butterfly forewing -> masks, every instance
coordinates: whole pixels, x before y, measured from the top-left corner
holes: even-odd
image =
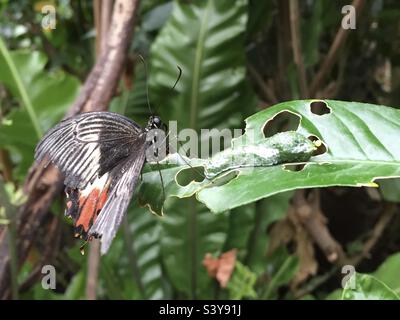
[[[112,169],[129,156],[135,146],[135,142],[142,130],[137,124],[125,117],[120,115],[108,112],[90,112],[81,114],[75,117],[64,120],[48,132],[43,138],[36,148],[35,155],[36,160],[40,161],[47,157],[49,161],[54,163],[66,177],[64,183],[69,187],[74,188],[83,188],[90,182]]]
[[[111,112],[89,112],[64,120],[48,132],[39,143],[35,152],[35,160],[53,162],[65,176],[64,182],[66,186],[67,202],[66,215],[74,220],[75,234],[85,240],[90,240],[94,237],[100,238],[102,243],[101,250],[103,254],[107,251],[119,227],[123,217],[126,212],[136,186],[146,158],[146,152],[151,142],[147,140],[147,134],[150,129],[162,127],[161,120],[157,117],[150,117],[147,127],[143,129],[138,125],[126,117]]]

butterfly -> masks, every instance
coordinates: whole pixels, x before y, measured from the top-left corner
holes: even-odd
[[[101,242],[101,253],[105,254],[108,250],[126,212],[146,160],[146,154],[151,146],[155,146],[158,130],[166,131],[166,127],[158,116],[151,116],[146,127],[143,128],[125,116],[110,112],[87,112],[64,120],[48,131],[39,142],[35,150],[35,160],[40,163],[44,160],[44,165],[53,164],[59,169],[64,176],[65,191],[67,198],[65,215],[73,219],[75,232],[75,236],[84,239],[85,243],[95,238],[99,238]],[[153,131],[153,135],[148,134]]]

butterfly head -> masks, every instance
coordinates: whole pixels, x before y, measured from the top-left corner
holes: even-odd
[[[150,116],[147,126],[147,130],[156,129],[160,129],[166,131],[167,127],[166,126],[162,121],[159,116]]]

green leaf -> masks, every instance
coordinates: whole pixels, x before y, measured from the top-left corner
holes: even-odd
[[[197,130],[201,128],[225,128],[241,126],[242,116],[255,108],[254,95],[247,84],[245,76],[244,36],[247,20],[247,1],[243,0],[234,1],[226,0],[208,0],[189,3],[175,1],[171,17],[161,31],[151,49],[151,70],[150,85],[152,93],[152,97],[156,97],[157,103],[163,117],[178,121],[178,126],[191,128]],[[182,76],[175,88],[175,93],[170,89],[175,82],[178,74],[177,65],[182,69]]]
[[[65,292],[64,296],[66,300],[74,300],[81,299],[85,297],[86,277],[86,273],[85,269],[79,271],[76,275],[74,275],[69,284]]]
[[[379,267],[372,275],[382,282],[389,284],[392,289],[399,295],[400,293],[400,279],[399,275],[400,265],[400,253],[396,253],[388,257]]]
[[[205,299],[212,299],[213,279],[209,277],[205,268],[202,263],[206,253],[210,253],[215,256],[219,256],[222,252],[222,249],[226,239],[226,234],[229,222],[226,214],[213,215],[209,213],[207,209],[189,198],[176,201],[168,207],[171,209],[168,214],[161,218],[162,226],[161,242],[163,259],[167,274],[174,287],[181,293],[187,297]]]
[[[400,202],[400,179],[390,179],[388,180],[378,180],[377,184],[378,183],[380,187],[380,191],[384,200],[392,202]]]
[[[289,201],[293,194],[292,192],[285,192],[272,196],[257,203],[255,215],[255,221],[251,237],[248,244],[248,253],[245,261],[249,265],[251,269],[259,275],[265,271],[265,266],[268,264],[269,260],[266,256],[269,238],[267,231],[268,227],[273,223],[286,215],[289,205]]]
[[[21,99],[26,110],[29,115],[30,119],[35,131],[37,138],[40,138],[42,134],[42,130],[38,122],[37,116],[33,108],[32,103],[22,79],[22,74],[18,72],[16,64],[13,60],[10,53],[7,48],[1,37],[0,38],[0,64],[3,68],[0,69],[0,72],[3,76],[1,80],[10,86],[13,90],[16,95]],[[30,75],[28,73],[25,77]]]
[[[400,111],[389,107],[361,103],[324,100],[329,114],[319,115],[312,112],[310,106],[315,100],[285,102],[257,113],[246,120],[246,130],[244,135],[232,141],[233,149],[245,145],[252,145],[256,142],[265,139],[263,130],[266,123],[280,113],[286,111],[297,115],[302,119],[297,131],[305,136],[314,136],[323,142],[327,149],[325,153],[311,158],[301,171],[293,171],[284,164],[266,167],[235,168],[237,174],[233,179],[223,175],[212,182],[206,179],[201,182],[193,181],[186,185],[180,185],[176,180],[181,171],[189,167],[176,155],[171,155],[162,162],[162,172],[165,182],[167,196],[186,197],[196,193],[196,197],[214,212],[221,212],[241,206],[281,192],[303,188],[338,186],[348,186],[359,187],[363,186],[376,187],[375,179],[400,177],[400,145],[391,137],[400,136]],[[154,189],[157,173],[151,169],[144,176],[144,190]],[[148,192],[153,195],[153,200],[147,198],[145,203],[151,203],[153,207],[161,208],[160,199],[154,197],[155,192]],[[206,160],[198,159],[190,159],[191,166],[204,166]],[[228,181],[220,182],[223,178]]]
[[[342,293],[342,300],[399,300],[400,298],[395,292],[384,283],[373,276],[365,274],[355,273],[347,282],[345,287]]]
[[[161,223],[160,219],[152,215],[144,208],[136,208],[129,211],[128,215],[129,219],[129,229],[125,231],[125,246],[131,246],[131,249],[126,248],[126,254],[128,258],[130,268],[137,267],[138,276],[135,281],[141,281],[138,285],[142,291],[143,299],[166,299],[162,284],[162,268],[160,263],[161,259],[161,245],[159,236],[161,232]],[[126,234],[128,231],[130,235],[127,238]]]
[[[234,271],[228,283],[227,288],[229,294],[229,298],[233,300],[239,300],[243,298],[256,298],[257,295],[254,289],[254,286],[256,282],[257,278],[256,274],[252,272],[249,268],[238,261],[236,261]]]
[[[224,252],[228,251],[232,249],[237,249],[237,255],[238,259],[243,259],[247,256],[248,250],[248,245],[255,223],[255,215],[256,209],[254,205],[249,205],[239,208],[235,209],[231,211],[228,217],[229,221],[228,233],[226,241],[224,245]]]
[[[36,144],[40,137],[36,126],[40,127],[40,132],[44,132],[60,120],[77,95],[80,86],[77,79],[60,71],[45,72],[44,68],[48,60],[43,53],[36,51],[31,52],[25,51],[13,51],[8,53],[12,61],[16,68],[16,73],[19,80],[16,84],[15,77],[15,72],[11,72],[7,64],[1,61],[2,57],[0,55],[0,83],[4,84],[16,98],[26,96],[28,98],[31,109],[21,108],[14,108],[7,115],[7,121],[0,122],[0,147],[6,147],[19,157],[14,156],[14,159],[19,165],[17,174],[21,176],[25,173],[33,160],[33,152]],[[21,98],[23,104],[26,104],[25,98]],[[22,91],[26,93],[21,96]]]
[[[277,299],[277,289],[283,285],[287,285],[294,276],[297,271],[299,263],[299,260],[297,256],[291,255],[290,256],[285,247],[281,247],[275,251],[270,259],[268,268],[274,268],[273,272],[268,271],[272,273],[272,277],[262,294],[262,299]]]
[[[304,56],[304,63],[307,68],[314,65],[319,62],[320,42],[320,35],[323,30],[323,22],[322,15],[324,11],[325,7],[323,1],[314,1],[312,7],[311,19],[305,19],[302,22],[302,40],[304,44],[304,50],[303,48]]]
[[[389,285],[396,295],[399,295],[400,291],[400,279],[398,275],[398,271],[400,270],[400,253],[398,253],[390,256],[382,263],[376,271],[368,275],[381,282]],[[337,300],[342,298],[343,294],[342,289],[337,289],[330,293],[325,299],[332,300]],[[348,281],[355,281],[353,279]]]
[[[310,107],[312,100],[294,101],[282,103],[255,114],[246,120],[246,134],[233,141],[233,146],[249,143],[252,132],[256,141],[264,138],[263,129],[266,122],[282,111],[288,111],[301,116],[301,121],[298,131],[306,136],[313,135],[322,140],[328,149],[326,153],[310,159],[304,169],[298,172],[286,170],[284,165],[260,168],[238,170],[239,174],[236,178],[221,186],[200,189],[196,197],[208,206],[212,211],[217,212],[237,207],[283,191],[305,188],[335,186],[375,186],[374,181],[377,177],[391,178],[400,176],[400,147],[396,140],[391,137],[400,136],[400,111],[392,108],[368,104],[327,100],[325,102],[332,112],[323,116],[312,113]]]
[[[160,32],[151,49],[150,95],[153,104],[164,119],[176,120],[179,128],[191,128],[197,130],[201,128],[232,128],[241,125],[244,115],[248,114],[256,107],[255,98],[246,81],[244,46],[244,38],[247,20],[247,1],[209,0],[188,3],[175,0],[170,18]],[[202,262],[206,253],[217,255],[221,253],[226,242],[229,221],[226,214],[213,215],[193,198],[185,200],[168,199],[165,208],[166,215],[162,219],[162,259],[168,277],[179,297],[190,298],[215,298],[215,283],[207,274]],[[160,214],[163,200],[163,192],[157,165],[147,165],[143,176],[143,182],[139,194],[141,204],[151,204],[152,210]],[[160,164],[166,194],[170,196],[189,197],[198,187],[195,183],[181,189],[175,182],[175,176],[185,165],[180,157],[178,165],[164,163]],[[182,70],[182,77],[174,90],[170,90],[178,76],[178,65]]]

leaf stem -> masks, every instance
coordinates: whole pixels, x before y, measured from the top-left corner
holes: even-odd
[[[29,115],[30,119],[32,123],[38,139],[42,138],[42,131],[37,117],[30,99],[28,95],[25,87],[15,65],[8,50],[0,36],[0,53],[3,57],[10,71],[19,93],[23,103]]]

